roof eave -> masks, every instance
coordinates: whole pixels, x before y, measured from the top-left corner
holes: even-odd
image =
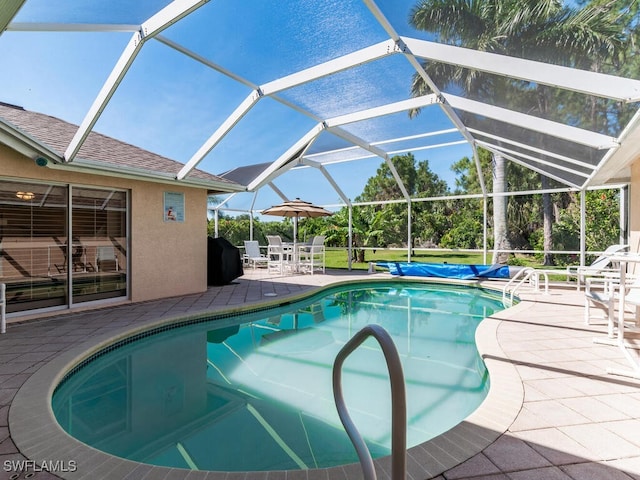
[[[212,191],[223,193],[241,192],[246,190],[244,186],[227,181],[217,181],[188,177],[182,180],[177,180],[174,174],[150,171],[133,167],[111,165],[96,161],[79,158],[76,158],[72,163],[58,164],[49,164],[50,168],[96,175],[96,174],[113,177],[147,181],[166,184],[179,185],[205,189]]]
[[[25,156],[34,160],[40,157],[45,159],[49,162],[56,163],[61,163],[63,160],[62,155],[56,152],[37,140],[18,129],[0,117],[0,143],[4,144]]]
[[[586,186],[595,186],[605,184],[620,182],[630,183],[631,173],[631,166],[636,160],[640,159],[640,109],[630,121],[627,126],[618,139],[619,146],[603,159],[597,169],[591,177],[586,183]]]

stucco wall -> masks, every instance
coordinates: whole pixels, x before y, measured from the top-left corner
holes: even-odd
[[[35,162],[0,144],[0,178],[10,178],[101,187],[109,187],[129,190],[131,195],[130,211],[131,225],[130,237],[131,243],[129,254],[130,262],[131,298],[134,302],[206,291],[207,227],[206,216],[207,194],[205,189],[194,188],[108,176],[97,176],[60,169],[36,166]],[[185,193],[185,223],[164,222],[163,207],[165,191]]]
[[[206,290],[207,231],[206,212],[207,198],[205,190],[198,189],[178,188],[168,185],[137,182],[131,189],[131,227],[132,253],[131,257],[132,287],[132,299],[136,301],[197,292]],[[163,195],[165,191],[185,193],[185,216],[184,223],[174,222],[165,222],[163,218]]]
[[[630,210],[629,227],[629,235],[630,251],[635,252],[640,252],[640,158],[634,162],[631,168],[631,183],[629,191]]]

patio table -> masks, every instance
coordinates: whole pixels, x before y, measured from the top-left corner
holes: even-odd
[[[289,264],[293,273],[300,273],[300,253],[309,248],[309,244],[305,243],[289,242],[283,242],[283,246],[287,255]]]

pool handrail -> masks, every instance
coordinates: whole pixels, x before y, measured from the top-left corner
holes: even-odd
[[[0,282],[0,334],[6,333],[6,284]]]
[[[356,333],[339,351],[333,364],[333,383],[334,397],[338,413],[341,421],[357,452],[362,467],[365,480],[376,480],[374,463],[366,444],[349,416],[342,392],[341,377],[342,366],[346,358],[371,335],[378,341],[386,360],[391,385],[392,415],[392,463],[391,480],[404,480],[406,476],[406,397],[404,377],[399,355],[391,337],[386,330],[379,325],[372,324],[366,326]]]
[[[535,292],[539,292],[541,283],[540,279],[541,275],[544,279],[544,293],[549,294],[549,280],[548,275],[557,272],[546,270],[540,270],[529,267],[524,267],[515,274],[503,288],[502,297],[502,302],[505,307],[509,307],[513,306],[514,297],[518,289],[524,284],[528,284],[534,288]],[[509,298],[507,302],[507,297]]]

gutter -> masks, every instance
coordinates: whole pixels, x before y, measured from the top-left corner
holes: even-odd
[[[176,184],[206,189],[221,193],[245,192],[246,187],[230,180],[220,181],[200,179],[191,177],[180,180],[176,180],[176,174],[152,171],[135,167],[119,166],[98,161],[77,158],[71,163],[65,162],[62,155],[15,127],[0,117],[0,142],[28,158],[32,159],[38,166],[87,174],[124,178],[176,185]]]
[[[219,181],[207,180],[190,177],[178,181],[175,174],[160,172],[155,172],[140,168],[125,166],[117,166],[98,161],[76,158],[73,162],[61,164],[53,163],[47,165],[48,168],[95,175],[97,174],[110,177],[123,178],[175,185],[183,185],[192,187],[218,191],[225,193],[242,192],[246,191],[246,187],[237,183],[228,181]]]

